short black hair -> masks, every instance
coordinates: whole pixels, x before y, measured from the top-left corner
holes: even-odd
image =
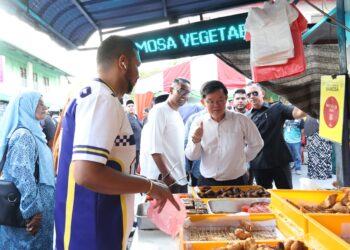
[[[191,85],[190,84],[190,81],[188,79],[181,77],[177,77],[179,78],[175,78],[173,81],[172,85],[174,88],[174,86],[182,83],[187,84]]]
[[[97,51],[97,65],[105,66],[109,66],[114,60],[118,58],[123,54],[129,57],[134,54],[133,53],[137,52],[137,49],[133,41],[128,38],[124,37],[116,36],[110,36],[102,42]]]
[[[154,98],[154,103],[156,104],[164,102],[168,99],[169,95],[170,94],[162,94]]]
[[[126,106],[130,104],[134,104],[134,101],[130,99],[128,101],[127,99]]]
[[[233,96],[234,98],[236,94],[246,94],[246,93],[245,89],[236,89],[233,94]]]
[[[212,80],[207,82],[202,85],[200,92],[202,96],[202,98],[204,98],[209,94],[221,89],[222,89],[224,93],[227,97],[228,93],[228,91],[224,84],[221,82],[216,80]]]
[[[255,86],[261,89],[262,90],[264,90],[264,87],[258,83],[254,82],[251,82],[247,84],[246,87],[253,86]]]

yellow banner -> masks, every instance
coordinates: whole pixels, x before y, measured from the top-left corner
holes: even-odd
[[[344,109],[345,80],[345,75],[340,75],[335,77],[331,76],[321,76],[321,85],[320,108],[320,118],[319,122],[320,126],[320,131],[319,129],[320,136],[341,144],[342,142],[343,121]]]

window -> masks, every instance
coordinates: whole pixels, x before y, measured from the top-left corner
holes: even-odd
[[[20,67],[20,72],[21,78],[26,79],[27,79],[27,75],[26,68],[24,67]]]
[[[43,79],[45,91],[47,94],[49,91],[49,78],[47,77],[43,77]]]
[[[33,82],[38,82],[38,77],[37,73],[33,73]]]
[[[27,72],[26,67],[20,67],[20,74],[21,80],[21,84],[23,87],[27,87]]]
[[[43,77],[45,87],[48,87],[49,85],[49,78],[47,77]]]

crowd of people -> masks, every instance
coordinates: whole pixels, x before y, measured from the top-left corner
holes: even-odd
[[[135,111],[135,103],[129,99],[123,107],[121,101],[124,95],[131,92],[139,76],[138,68],[141,63],[138,52],[131,40],[116,36],[112,36],[102,42],[97,52],[98,78],[87,83],[69,101],[58,125],[50,116],[39,92],[31,91],[20,93],[7,107],[0,127],[0,159],[6,159],[1,178],[14,182],[21,194],[20,210],[25,222],[25,227],[15,227],[0,225],[0,249],[52,249],[52,245],[57,249],[126,249],[127,241],[133,223],[134,193],[144,193],[156,200],[156,208],[161,212],[167,200],[180,209],[172,194],[188,192],[188,185],[210,186],[245,185],[255,183],[266,188],[292,188],[291,161],[296,172],[300,170],[301,137],[304,129],[307,136],[309,156],[309,178],[328,178],[331,173],[324,152],[328,146],[319,135],[314,121],[308,117],[304,125],[305,113],[296,107],[278,102],[270,104],[264,100],[264,90],[259,84],[253,83],[234,92],[232,110],[227,109],[228,91],[223,82],[215,80],[205,82],[201,88],[201,105],[188,104],[188,99],[191,89],[191,81],[180,77],[174,79],[168,94],[154,98],[153,106],[143,110],[144,120],[140,121]],[[55,160],[52,152],[59,152]],[[54,224],[56,239],[53,243]],[[308,119],[314,123],[308,125]]]

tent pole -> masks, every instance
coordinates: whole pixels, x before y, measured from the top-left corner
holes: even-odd
[[[347,56],[346,49],[346,45],[347,41],[344,28],[343,30],[340,26],[337,27],[339,50],[339,58],[340,74],[346,74],[345,92],[344,109],[343,136],[342,141],[342,145],[336,144],[335,145],[336,161],[337,175],[337,179],[338,185],[343,186],[350,186],[350,162],[349,139],[349,109],[350,111],[349,103],[350,91],[347,65],[347,61],[350,61],[350,56]],[[343,24],[345,24],[345,11],[350,12],[350,5],[348,2],[348,6],[345,6],[345,0],[337,0],[337,17],[339,21]]]

